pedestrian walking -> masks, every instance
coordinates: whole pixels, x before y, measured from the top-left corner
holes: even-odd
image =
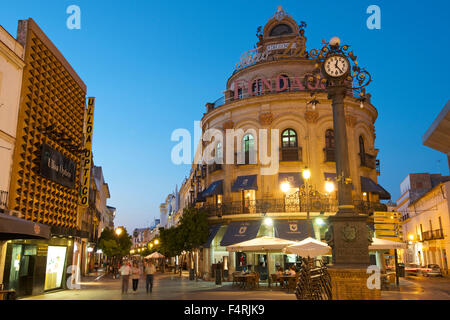
[[[145,269],[146,281],[146,290],[147,294],[152,292],[153,283],[154,275],[156,271],[156,267],[154,265],[150,260],[146,265]]]
[[[122,278],[122,294],[127,293],[128,293],[129,278],[131,273],[131,268],[129,264],[125,263],[124,266],[123,264],[119,270],[121,274]]]
[[[138,283],[142,272],[137,263],[134,263],[132,270],[132,278],[133,288],[133,292],[136,293],[138,287]]]

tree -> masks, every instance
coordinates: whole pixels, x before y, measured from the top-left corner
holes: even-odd
[[[102,233],[100,237],[98,246],[108,258],[116,258],[120,259],[125,256],[127,256],[132,245],[131,236],[127,232],[125,228],[123,228],[123,232],[119,235],[116,234],[113,229],[105,228]]]
[[[209,236],[209,228],[207,220],[208,216],[207,212],[203,209],[191,208],[185,208],[178,227],[167,229],[162,229],[160,232],[161,244],[160,248],[162,254],[171,257],[179,255],[184,251],[188,252],[192,259],[192,253],[202,246],[207,240]],[[181,273],[181,267],[180,269],[180,275]]]

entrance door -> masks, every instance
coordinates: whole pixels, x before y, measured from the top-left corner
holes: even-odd
[[[11,290],[15,290],[17,291],[19,287],[19,276],[21,263],[22,251],[22,245],[20,244],[12,244],[12,247],[11,262],[9,280],[9,284],[8,288]]]

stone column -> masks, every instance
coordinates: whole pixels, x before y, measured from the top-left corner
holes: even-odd
[[[350,172],[344,101],[346,93],[346,86],[333,86],[328,88],[328,98],[332,100],[333,120],[335,139],[335,152],[338,194],[338,212],[329,218],[330,227],[327,239],[332,248],[333,264],[329,269],[332,282],[332,295],[334,300],[363,299],[380,299],[380,291],[376,289],[370,290],[367,285],[367,280],[369,276],[366,272],[370,262],[368,249],[369,243],[369,230],[367,224],[367,216],[356,214],[352,196],[352,182],[350,176]]]
[[[235,273],[235,252],[229,252],[229,272],[230,276],[234,271]]]

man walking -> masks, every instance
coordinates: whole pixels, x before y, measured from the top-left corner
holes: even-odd
[[[124,263],[119,270],[121,274],[122,278],[122,294],[127,293],[128,293],[129,278],[131,273],[131,268],[129,264],[130,263]]]
[[[152,292],[153,282],[154,273],[156,272],[156,269],[153,263],[151,261],[147,263],[145,268],[146,280],[146,288],[147,294]]]

